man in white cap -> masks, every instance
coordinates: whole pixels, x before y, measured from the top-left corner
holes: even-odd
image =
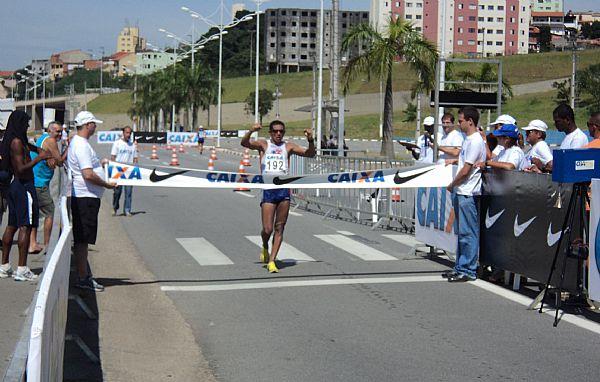
[[[494,129],[492,130],[498,130],[504,125],[516,125],[516,119],[511,116],[507,114],[502,115],[498,116],[496,120],[489,125]],[[498,156],[505,148],[501,145],[497,145],[492,152],[488,149],[488,160]]]
[[[526,136],[526,140],[532,147],[525,155],[525,157],[520,167],[520,170],[536,172],[542,172],[546,165],[553,160],[553,155],[551,150],[545,140],[548,127],[544,121],[535,119],[531,121],[524,129]]]
[[[399,143],[407,148],[407,150],[410,150],[414,159],[421,163],[428,163],[432,165],[434,157],[433,150],[430,144],[433,142],[433,138],[435,119],[431,116],[429,116],[424,119],[423,123],[425,131],[417,140],[416,145],[399,142]],[[437,138],[439,143],[441,138],[439,132]]]
[[[68,167],[72,175],[72,189],[71,206],[73,223],[74,254],[76,259],[78,278],[75,286],[79,288],[97,291],[103,291],[104,287],[96,281],[88,271],[88,244],[95,244],[98,226],[98,215],[100,203],[104,188],[113,189],[115,184],[104,181],[103,166],[107,160],[100,161],[88,140],[95,133],[96,125],[103,122],[95,118],[93,114],[87,111],[83,111],[78,113],[75,119],[77,132],[70,142],[67,159]]]

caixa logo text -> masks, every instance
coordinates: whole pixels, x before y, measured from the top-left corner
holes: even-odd
[[[99,143],[110,142],[114,142],[121,138],[122,133],[120,132],[99,132],[98,135],[98,141]]]
[[[135,166],[122,166],[108,165],[108,179],[136,179],[141,180],[142,178],[139,167]]]

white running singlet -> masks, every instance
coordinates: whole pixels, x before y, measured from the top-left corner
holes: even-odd
[[[261,173],[271,175],[287,175],[289,167],[288,158],[288,154],[286,148],[286,143],[284,142],[279,146],[273,143],[269,139],[268,146],[261,159]]]

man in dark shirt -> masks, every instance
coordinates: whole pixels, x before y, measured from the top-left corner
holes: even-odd
[[[34,281],[38,278],[27,266],[27,257],[30,241],[31,228],[38,226],[38,208],[37,197],[34,184],[33,166],[39,162],[50,157],[49,153],[28,143],[26,132],[29,126],[29,116],[22,111],[14,111],[9,118],[8,124],[0,150],[0,154],[2,158],[2,166],[7,167],[14,176],[8,190],[8,199],[9,213],[8,224],[2,238],[2,263],[0,267],[0,278],[9,276],[12,272],[9,260],[10,251],[15,233],[19,229],[18,242],[19,258],[17,271],[12,275],[15,281]],[[30,150],[35,150],[39,155],[32,161],[30,157]]]

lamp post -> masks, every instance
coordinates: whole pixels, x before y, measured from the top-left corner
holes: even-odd
[[[323,91],[322,87],[323,77],[323,60],[324,38],[324,0],[320,0],[320,22],[319,26],[320,30],[319,35],[319,70],[318,79],[317,102],[317,153],[321,148],[322,124],[322,101]]]
[[[259,122],[259,68],[260,46],[260,5],[270,0],[253,0],[256,4],[256,44],[255,75],[255,124]]]
[[[222,124],[222,114],[221,110],[222,100],[222,74],[223,38],[222,36],[227,33],[226,29],[237,25],[242,22],[248,21],[252,19],[254,15],[253,13],[245,16],[240,19],[233,18],[232,22],[225,25],[223,20],[224,14],[224,2],[221,0],[219,5],[220,17],[219,23],[216,23],[203,16],[199,13],[187,7],[180,7],[183,11],[187,12],[194,17],[199,19],[206,23],[210,27],[216,27],[219,31],[219,58],[218,81],[217,108],[217,147],[220,147],[220,135]],[[257,40],[259,39],[257,35]]]

